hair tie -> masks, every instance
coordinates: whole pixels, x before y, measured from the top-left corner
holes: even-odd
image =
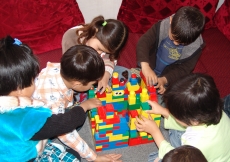
[[[23,43],[19,40],[20,39],[14,38],[14,43],[12,43],[18,45],[18,46],[22,44]]]
[[[105,20],[102,24],[102,26],[106,26],[107,22]]]

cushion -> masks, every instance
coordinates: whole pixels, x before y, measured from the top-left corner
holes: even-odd
[[[18,1],[12,0],[5,0],[1,2],[0,11],[0,27],[0,38],[4,37],[8,34],[14,37],[20,39],[24,43],[28,44],[34,51],[35,54],[39,54],[45,52],[59,48],[61,48],[61,42],[62,36],[67,29],[80,23],[84,23],[84,20],[78,5],[75,0],[37,0],[33,1],[27,0],[22,0]]]
[[[215,0],[201,1],[191,0],[190,5],[191,6],[193,6],[197,8],[204,14],[205,18],[205,23],[206,21],[205,28],[206,29],[208,29],[216,26],[215,25],[213,18],[214,20],[214,17],[216,10],[219,0]]]
[[[218,2],[218,0],[201,1],[187,0],[164,0],[166,1],[158,0],[123,0],[118,14],[118,19],[122,21],[129,27],[130,31],[130,32],[137,33],[144,33],[155,23],[173,14],[180,8],[183,6],[193,6],[199,8],[203,14],[204,14],[206,19],[206,23],[205,28],[207,29],[215,26],[213,19]]]
[[[225,1],[221,6],[217,12],[214,18],[214,21],[218,29],[226,36],[229,41],[230,39],[230,1],[226,0]]]

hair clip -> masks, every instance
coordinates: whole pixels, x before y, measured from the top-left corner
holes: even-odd
[[[12,43],[18,45],[18,46],[22,44],[23,43],[19,40],[20,39],[14,38],[14,43]]]
[[[102,24],[102,26],[106,26],[107,22],[105,20]]]

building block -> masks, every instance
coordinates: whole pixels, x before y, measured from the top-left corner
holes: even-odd
[[[135,123],[137,117],[148,117],[146,110],[152,109],[146,101],[148,100],[157,101],[157,94],[155,88],[147,86],[144,78],[141,78],[141,82],[139,84],[137,80],[136,74],[132,74],[130,79],[125,86],[125,81],[121,79],[119,82],[119,78],[118,73],[113,73],[112,78],[112,85],[111,87],[112,91],[106,91],[101,94],[99,92],[95,93],[95,89],[88,90],[88,98],[99,98],[102,102],[102,106],[96,108],[89,111],[89,117],[91,125],[92,134],[95,142],[95,147],[96,151],[109,150],[119,148],[139,145],[154,142],[154,140],[151,135],[145,132],[141,132],[137,131]],[[161,116],[156,114],[151,114],[151,116],[159,127]]]

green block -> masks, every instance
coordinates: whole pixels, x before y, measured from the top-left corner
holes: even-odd
[[[150,110],[150,107],[148,103],[146,102],[142,102],[144,103],[141,103],[142,110]]]
[[[122,96],[112,96],[112,99],[123,99],[124,97],[124,95],[120,95]]]
[[[140,106],[142,105],[138,104],[134,104],[132,105],[128,105],[128,110],[135,110],[140,109]]]
[[[130,132],[130,138],[134,138],[138,137],[138,133],[136,132],[132,132],[134,131]]]
[[[95,95],[94,90],[89,90],[88,93],[88,98],[90,99],[91,98],[95,98]]]

